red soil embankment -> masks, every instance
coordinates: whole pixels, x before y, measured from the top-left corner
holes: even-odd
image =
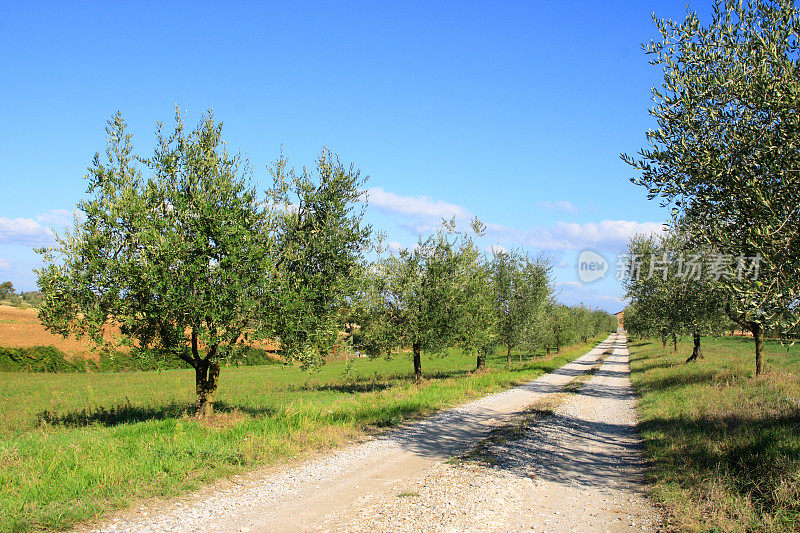
[[[51,333],[45,329],[38,318],[36,309],[22,309],[4,305],[0,305],[0,347],[8,347],[23,348],[35,346],[54,346],[63,352],[69,354],[86,353],[90,352],[93,344],[89,339],[78,341],[72,337],[65,339],[59,335]]]
[[[70,355],[81,354],[96,359],[96,354],[90,353],[94,344],[90,339],[75,340],[74,336],[65,339],[46,330],[38,318],[36,309],[22,309],[4,305],[0,305],[0,347],[23,348],[38,346],[54,346],[66,354]],[[251,344],[252,346],[274,352],[280,347],[273,341],[266,340]],[[112,333],[119,333],[116,331],[109,331],[106,336],[106,340],[112,340]]]

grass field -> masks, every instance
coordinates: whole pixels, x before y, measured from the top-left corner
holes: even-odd
[[[800,531],[800,346],[786,347],[772,340],[765,343],[766,373],[754,377],[753,339],[740,337],[725,337],[716,339],[703,339],[704,359],[693,364],[682,364],[691,351],[689,342],[680,342],[678,354],[673,354],[672,347],[662,348],[659,342],[635,341],[630,343],[633,383],[641,397],[638,405],[642,432],[648,457],[653,463],[653,495],[666,508],[675,529],[701,531]]]
[[[230,474],[284,461],[356,439],[366,434],[493,391],[500,390],[550,371],[579,356],[601,339],[566,348],[558,356],[533,358],[506,371],[504,354],[489,359],[490,372],[473,375],[474,357],[454,352],[445,357],[423,357],[424,384],[413,384],[410,356],[371,360],[333,361],[312,375],[295,367],[281,365],[223,368],[217,397],[219,414],[209,423],[200,423],[189,416],[194,398],[194,378],[191,370],[97,374],[46,374],[0,373],[3,385],[0,389],[0,531],[50,530],[63,528],[115,508],[125,507],[142,498],[168,496],[195,488],[200,484]]]

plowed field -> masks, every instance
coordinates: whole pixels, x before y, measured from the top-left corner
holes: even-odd
[[[86,353],[91,350],[91,341],[85,340],[77,341],[73,338],[64,339],[59,335],[52,334],[45,329],[38,318],[36,309],[21,309],[8,306],[0,305],[0,347],[24,347],[53,345],[62,351],[69,354]]]

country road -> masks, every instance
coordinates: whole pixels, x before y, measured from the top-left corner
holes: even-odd
[[[439,413],[430,418],[372,440],[284,470],[238,477],[173,501],[162,507],[128,511],[110,522],[93,526],[94,531],[254,532],[279,531],[644,531],[656,529],[660,523],[658,512],[647,502],[641,482],[642,466],[628,366],[628,352],[624,335],[614,334],[578,359],[527,384]],[[558,396],[562,400],[551,415],[543,415],[522,427],[515,419],[527,407]],[[595,374],[576,392],[564,397],[562,387],[594,367]],[[492,460],[469,460],[469,451],[482,441]],[[514,439],[485,439],[502,427],[519,428]],[[598,368],[598,356],[611,352]]]

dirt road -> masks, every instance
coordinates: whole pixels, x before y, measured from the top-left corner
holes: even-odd
[[[613,335],[579,359],[530,383],[442,412],[422,422],[279,473],[238,477],[226,485],[175,500],[168,508],[146,509],[102,526],[101,531],[429,531],[638,531],[654,529],[658,516],[641,492],[641,460],[635,428],[634,402],[629,383],[628,354],[623,335]],[[543,416],[517,429],[514,438],[485,440],[500,428],[515,426],[515,416],[533,403],[562,394],[562,387],[594,366],[597,373],[575,394],[568,395],[551,416]],[[491,460],[470,460],[468,451],[481,441]],[[596,361],[607,350],[612,352],[598,370]]]

